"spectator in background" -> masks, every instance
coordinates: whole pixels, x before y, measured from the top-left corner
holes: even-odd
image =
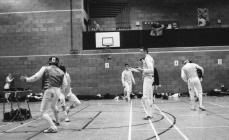
[[[11,73],[9,73],[6,78],[5,80],[4,91],[8,91],[13,90],[12,87],[12,85],[14,78]],[[8,99],[11,93],[10,92],[6,92],[5,94],[5,98],[8,102]]]
[[[172,29],[172,27],[173,29],[172,24],[168,24],[167,28],[165,29]]]
[[[162,25],[158,22],[154,22],[152,25],[152,28],[150,34],[152,36],[162,36],[163,34],[164,25]]]
[[[11,73],[9,73],[6,78],[5,81],[4,90],[10,90],[11,88],[11,83],[13,82],[14,78]]]
[[[100,30],[100,25],[94,20],[92,24],[91,25],[91,31],[100,31],[101,29]]]

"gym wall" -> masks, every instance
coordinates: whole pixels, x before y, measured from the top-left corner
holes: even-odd
[[[73,36],[73,45],[71,46],[71,33],[69,5],[69,1],[55,0],[12,0],[8,1],[4,0],[0,0],[0,60],[0,89],[3,89],[5,77],[9,72],[16,72],[24,74],[31,75],[39,70],[41,66],[46,64],[49,56],[54,54],[60,57],[60,60],[67,68],[72,77],[72,81],[73,91],[78,94],[87,95],[104,94],[108,93],[113,94],[120,94],[122,91],[121,78],[121,74],[124,64],[128,63],[132,66],[138,66],[138,61],[142,56],[138,53],[139,49],[120,49],[108,51],[102,50],[82,50],[82,33],[83,29],[82,22],[82,1],[75,0],[73,4],[73,9],[77,9],[73,13],[73,26],[72,30]],[[181,48],[158,48],[150,49],[155,60],[156,66],[159,72],[161,87],[161,92],[182,92],[187,91],[187,88],[180,78],[181,61],[188,57],[205,68],[205,77],[203,83],[203,87],[205,91],[210,90],[216,87],[219,87],[220,83],[224,83],[225,87],[229,87],[228,46],[207,47]],[[141,74],[134,74],[137,84],[136,90],[141,90]],[[34,91],[39,91],[41,86],[40,81],[31,85]],[[81,54],[69,54],[72,46],[72,49],[79,50]],[[217,59],[223,59],[223,65],[217,65]],[[109,62],[111,68],[105,69],[105,62]],[[174,66],[174,60],[179,60],[179,66]],[[51,10],[59,10],[58,12]],[[198,51],[200,50],[207,50],[205,51]]]

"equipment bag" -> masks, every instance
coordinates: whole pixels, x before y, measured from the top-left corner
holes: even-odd
[[[26,120],[30,118],[31,118],[31,112],[29,110],[21,108],[15,110],[11,110],[10,112],[5,112],[4,115],[3,121],[21,121]]]

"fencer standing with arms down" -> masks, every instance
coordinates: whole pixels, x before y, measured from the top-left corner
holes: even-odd
[[[185,60],[184,63],[184,65],[181,70],[181,78],[187,83],[190,97],[191,101],[191,110],[196,110],[195,103],[195,99],[194,97],[195,93],[197,98],[198,96],[199,102],[199,109],[203,110],[204,112],[205,108],[202,103],[203,101],[203,97],[202,99],[203,94],[202,87],[200,80],[197,73],[197,69],[200,69],[204,74],[204,69],[200,66],[194,63],[190,63],[190,61],[189,60]]]
[[[48,122],[50,127],[48,129],[44,130],[44,133],[55,133],[57,132],[57,128],[51,118],[48,113],[48,110],[51,103],[51,108],[54,114],[56,120],[54,121],[59,122],[57,106],[56,105],[60,96],[61,92],[61,87],[66,85],[67,83],[66,79],[64,77],[64,72],[58,67],[59,61],[60,60],[56,57],[50,57],[49,60],[49,64],[48,66],[44,66],[36,73],[33,76],[29,77],[21,76],[21,78],[20,79],[26,82],[34,82],[40,79],[41,78],[43,78],[44,84],[43,83],[44,95],[41,104],[40,109],[42,117],[43,118]]]
[[[127,101],[130,101],[130,95],[132,92],[132,85],[135,84],[135,80],[133,76],[132,71],[129,69],[131,69],[128,64],[125,64],[125,69],[122,73],[121,80],[122,80],[122,84],[124,88],[124,94]]]
[[[147,112],[145,119],[150,119],[152,118],[153,108],[154,110],[153,101],[153,87],[152,85],[154,81],[154,76],[153,78],[154,72],[154,59],[148,54],[148,50],[147,48],[143,48],[140,50],[142,54],[143,54],[145,58],[144,59],[143,68],[135,68],[138,70],[142,72],[143,78],[143,95],[142,100],[146,108],[146,114]]]

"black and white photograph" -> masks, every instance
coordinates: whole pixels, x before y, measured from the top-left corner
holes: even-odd
[[[229,140],[229,1],[225,0],[0,0],[0,140]]]

